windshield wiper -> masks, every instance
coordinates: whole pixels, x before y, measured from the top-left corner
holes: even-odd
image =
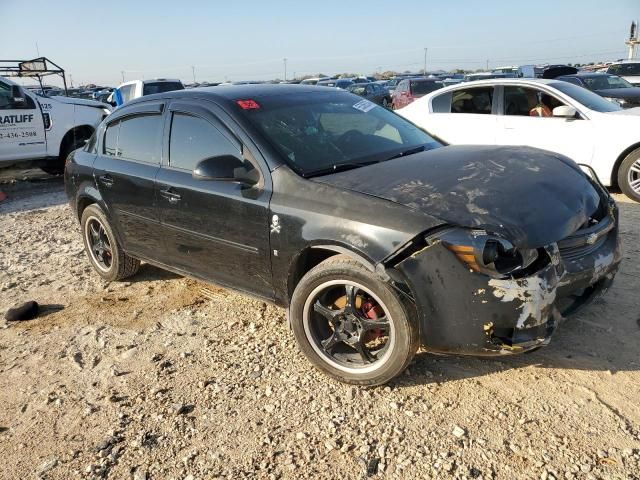
[[[421,146],[410,148],[412,149],[405,150],[398,153],[386,159],[385,161],[387,161],[406,156],[421,152],[425,150],[426,146],[425,145],[421,145]]]
[[[366,162],[350,162],[340,163],[307,172],[304,173],[304,177],[307,178],[315,176],[326,175],[339,172],[361,167],[375,163],[378,163],[378,161],[370,161]]]

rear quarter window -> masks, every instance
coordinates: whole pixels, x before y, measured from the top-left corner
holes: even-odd
[[[107,126],[104,139],[103,152],[104,154],[112,156],[116,156],[117,152],[117,144],[118,134],[120,126],[120,122],[116,122]]]
[[[451,91],[446,93],[442,94],[435,97],[431,100],[432,104],[432,109],[433,113],[451,113],[451,103],[452,95]]]
[[[161,93],[178,90],[183,90],[184,86],[179,82],[155,82],[151,83],[145,83],[143,87],[143,96],[154,94]]]

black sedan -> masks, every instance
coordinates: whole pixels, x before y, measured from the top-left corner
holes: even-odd
[[[368,83],[366,84],[355,84],[348,87],[347,90],[352,93],[358,95],[384,107],[389,108],[391,105],[391,95],[389,91],[385,86],[375,83]]]
[[[640,87],[636,87],[624,79],[616,75],[604,73],[579,73],[581,74],[559,76],[555,79],[566,81],[584,87],[609,100],[625,108],[632,108],[640,106]]]
[[[546,151],[517,147],[442,146],[436,139],[394,113],[360,97],[336,89],[286,85],[253,85],[176,91],[148,96],[129,102],[106,118],[85,147],[72,153],[66,162],[65,185],[72,209],[79,220],[88,259],[101,277],[111,282],[134,275],[142,261],[182,274],[223,285],[286,307],[291,328],[301,350],[320,369],[340,381],[363,385],[382,384],[403,372],[420,346],[435,352],[502,356],[545,346],[564,315],[584,304],[611,284],[620,262],[617,208],[607,191],[569,159]]]

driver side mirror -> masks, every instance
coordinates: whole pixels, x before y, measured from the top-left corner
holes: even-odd
[[[578,111],[574,108],[569,106],[559,106],[555,108],[554,108],[552,113],[553,117],[568,118],[576,118],[577,112]]]
[[[22,90],[19,86],[15,85],[11,85],[11,94],[12,104],[21,106],[26,103],[26,99],[24,94]]]
[[[237,183],[249,186],[253,186],[257,184],[260,178],[258,170],[249,162],[241,159],[233,155],[221,155],[207,158],[199,162],[194,170],[192,175],[195,180],[208,180]]]

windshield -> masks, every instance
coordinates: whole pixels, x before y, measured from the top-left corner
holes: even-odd
[[[183,90],[184,86],[179,82],[155,82],[151,83],[145,83],[143,89],[143,96],[154,94],[167,92],[177,90]]]
[[[370,163],[388,160],[395,156],[404,154],[413,149],[425,150],[440,147],[439,143],[423,131],[394,113],[369,101],[353,95],[336,91],[311,95],[270,96],[255,100],[260,108],[241,110],[246,117],[278,152],[287,164],[299,174],[306,177],[330,173],[346,168],[354,168]]]
[[[602,75],[595,77],[585,77],[582,79],[589,89],[594,90],[601,90],[621,88],[633,88],[633,86],[627,81],[617,76]]]
[[[564,81],[559,81],[551,84],[554,88],[567,95],[591,110],[602,113],[618,111],[622,109],[619,105],[604,99],[604,98],[586,89]]]
[[[621,63],[623,64],[612,65],[608,68],[607,73],[623,76],[633,76],[640,75],[640,63]]]

